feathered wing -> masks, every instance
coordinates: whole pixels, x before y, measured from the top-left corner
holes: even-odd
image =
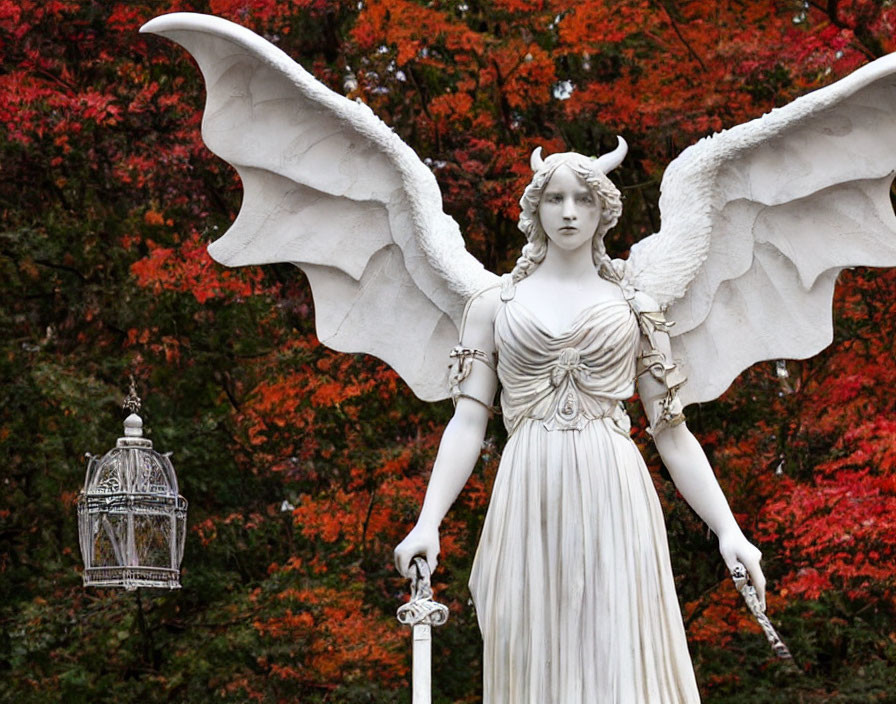
[[[896,266],[896,220],[889,195],[896,165],[896,57],[895,53],[867,65],[838,82],[803,97],[760,118],[704,139],[683,152],[668,168],[661,183],[661,231],[635,244],[625,265],[627,281],[668,308],[674,354],[690,380],[681,391],[684,404],[711,400],[723,393],[738,374],[756,361],[784,358],[801,359],[815,354],[832,342],[832,297],[838,273],[847,266]]]
[[[209,149],[237,169],[245,192],[239,216],[224,236],[208,247],[213,259],[230,266],[292,261],[306,273],[314,296],[317,332],[321,342],[339,351],[372,353],[392,366],[422,400],[447,398],[447,351],[457,343],[463,308],[470,296],[497,280],[466,250],[456,222],[443,212],[440,192],[433,174],[403,142],[363,104],[349,100],[329,90],[276,47],[249,30],[218,17],[177,12],[150,20],[140,31],[162,35],[184,46],[198,62],[208,90],[201,134]]]

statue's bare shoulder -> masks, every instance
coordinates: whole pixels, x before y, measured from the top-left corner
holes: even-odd
[[[494,334],[494,323],[501,304],[501,289],[498,285],[481,291],[473,296],[469,303],[463,328],[461,341],[464,346],[490,353],[495,351]]]

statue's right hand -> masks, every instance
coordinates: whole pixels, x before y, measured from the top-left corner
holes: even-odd
[[[394,550],[394,561],[397,569],[404,577],[409,577],[409,567],[413,558],[419,555],[425,557],[431,572],[433,572],[438,562],[437,557],[440,551],[438,528],[422,525],[418,523],[406,537]]]

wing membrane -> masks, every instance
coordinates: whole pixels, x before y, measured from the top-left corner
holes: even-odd
[[[206,81],[207,97],[202,133],[208,148],[236,168],[244,184],[244,199],[236,222],[208,250],[215,259],[229,266],[289,261],[306,271],[313,290],[319,336],[323,342],[339,350],[374,354],[394,367],[419,397],[430,401],[448,396],[446,353],[455,342],[467,298],[497,280],[466,250],[456,222],[442,211],[441,196],[434,176],[409,148],[365,106],[330,91],[276,47],[244,28],[220,18],[190,13],[177,13],[152,19],[141,31],[160,34],[182,45],[195,57]]]
[[[832,338],[831,302],[837,275],[845,266],[896,266],[896,221],[889,195],[896,164],[896,55],[887,56],[863,67],[841,81],[803,97],[760,118],[697,142],[670,165],[664,177],[660,202],[663,223],[660,232],[635,245],[626,266],[630,282],[668,307],[668,317],[674,322],[672,346],[690,380],[682,392],[684,403],[711,400],[721,394],[741,371],[756,361],[779,358],[806,358],[823,349]]]

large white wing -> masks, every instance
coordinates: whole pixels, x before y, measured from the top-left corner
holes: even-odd
[[[447,351],[457,343],[463,308],[470,296],[498,280],[466,251],[457,223],[443,212],[440,192],[433,174],[403,142],[363,104],[351,101],[327,89],[283,52],[249,30],[221,18],[191,13],[176,13],[152,19],[140,31],[162,35],[184,46],[198,62],[206,83],[207,99],[201,134],[210,150],[236,168],[243,182],[244,198],[238,217],[226,234],[209,247],[210,256],[228,266],[292,261],[308,275],[314,297],[317,333],[322,343],[340,351],[371,353],[390,364],[422,400],[447,398]]]
[[[832,342],[832,296],[839,271],[848,266],[896,266],[896,221],[890,196],[896,162],[896,53],[866,65],[840,81],[801,98],[758,119],[709,137],[686,149],[668,168],[661,183],[661,231],[634,245],[626,265],[626,279],[669,309],[673,352],[690,381],[681,390],[685,404],[718,398],[740,372],[757,361],[782,358],[801,359],[815,354]]]

